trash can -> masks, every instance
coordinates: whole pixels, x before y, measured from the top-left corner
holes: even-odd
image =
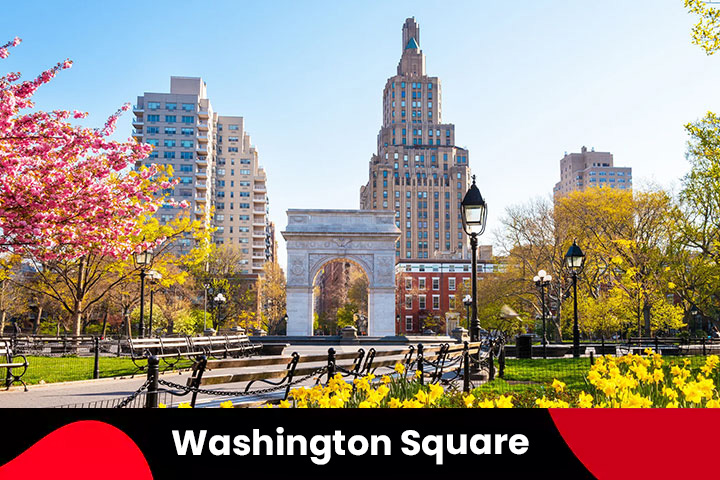
[[[528,334],[517,335],[516,344],[516,352],[517,358],[532,358],[532,340],[533,336]]]

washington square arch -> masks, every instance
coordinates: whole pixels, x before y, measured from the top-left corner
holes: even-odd
[[[331,262],[341,260],[353,263],[364,271],[368,281],[368,336],[395,336],[395,278],[394,274],[396,243],[401,231],[395,225],[394,213],[360,210],[311,210],[291,209],[287,211],[288,225],[282,234],[286,241],[287,253],[287,334],[291,336],[313,336],[313,282],[318,272]]]

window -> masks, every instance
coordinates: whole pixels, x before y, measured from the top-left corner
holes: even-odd
[[[426,279],[423,277],[422,277],[418,279],[418,286],[419,290],[425,290],[426,288]]]
[[[180,158],[186,160],[192,160],[193,158],[193,153],[191,152],[181,152],[180,154]]]
[[[230,152],[238,152],[238,147],[228,147],[227,151]]]
[[[191,165],[180,165],[180,172],[187,173],[191,173],[193,170],[193,166]]]
[[[190,140],[181,140],[180,143],[183,148],[193,148],[194,146],[194,141]]]
[[[156,147],[159,146],[159,140],[157,139],[147,139],[145,143],[152,145]]]
[[[432,278],[432,289],[435,290],[439,290],[440,286],[440,281],[439,277],[436,277]]]
[[[412,295],[405,295],[405,308],[409,310],[413,308],[412,303],[413,305],[413,300]]]
[[[448,299],[449,299],[449,309],[455,309],[455,295],[450,295]]]
[[[234,136],[229,136],[228,139],[229,142],[238,142],[238,137]]]
[[[181,130],[181,134],[184,135],[193,135],[194,133],[194,129],[190,128],[182,128]]]
[[[147,129],[146,133],[149,134],[159,134],[160,132],[159,127],[147,127]]]
[[[235,130],[235,131],[239,129],[239,126],[236,124],[230,124],[232,125],[228,125],[228,129],[231,130]]]
[[[147,115],[147,118],[148,122],[158,122],[159,120],[159,115]]]
[[[422,310],[426,309],[426,296],[424,295],[420,295],[418,296],[419,304],[419,309]]]
[[[454,291],[456,288],[456,280],[454,277],[448,279],[448,289],[452,291]]]
[[[175,152],[169,152],[165,151],[163,155],[163,158],[168,159],[172,159],[176,158],[175,156]]]
[[[439,310],[440,308],[440,296],[438,295],[433,295],[432,298],[432,309],[435,310]]]
[[[166,103],[166,109],[169,110],[177,110],[177,103]]]
[[[176,116],[174,115],[166,115],[165,118],[165,122],[169,123],[173,123],[176,122]]]
[[[165,141],[164,139],[164,146],[167,147],[175,147],[176,145],[176,141],[174,140],[170,140],[166,139]]]
[[[160,108],[161,107],[161,103],[159,102],[148,102],[147,105],[148,105],[148,109],[152,110],[156,110]]]
[[[411,316],[406,316],[405,319],[405,330],[408,331],[412,331],[413,329],[413,317]]]
[[[195,119],[195,117],[193,116],[182,116],[182,118],[181,118],[183,123],[194,123]]]
[[[165,127],[164,132],[167,135],[172,135],[176,134],[176,128],[172,127]]]
[[[195,104],[189,103],[182,103],[181,107],[183,111],[191,112],[195,111]]]

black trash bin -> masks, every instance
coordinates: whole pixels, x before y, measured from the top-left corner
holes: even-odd
[[[516,350],[517,358],[532,358],[532,340],[533,336],[528,334],[517,335],[516,346]]]

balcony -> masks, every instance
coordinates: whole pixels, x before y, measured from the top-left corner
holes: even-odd
[[[144,120],[141,118],[137,118],[133,119],[132,123],[134,127],[142,127],[144,124]]]
[[[142,137],[144,134],[142,130],[133,129],[132,132],[132,136],[135,137]]]
[[[206,203],[207,200],[205,196],[196,195],[195,197],[195,201],[197,202]]]
[[[203,190],[207,189],[207,185],[205,181],[201,182],[199,181],[195,183],[195,186],[199,189],[203,189]]]
[[[267,191],[265,185],[259,184],[255,184],[253,188],[253,191],[256,192],[265,192]]]
[[[209,164],[208,163],[206,158],[198,158],[195,163],[196,163],[196,165],[205,167]]]
[[[134,105],[133,108],[133,113],[142,115],[144,112],[144,107],[142,106]]]
[[[264,231],[253,231],[253,235],[252,233],[253,238],[264,238],[265,236],[265,235]]]
[[[207,178],[207,170],[204,170],[196,169],[195,174],[196,172],[196,177],[201,178]]]
[[[204,110],[200,109],[197,113],[199,118],[209,119],[209,112],[206,110]]]
[[[199,133],[196,135],[198,142],[205,143],[209,142],[209,138],[207,134],[201,134]]]
[[[209,151],[209,147],[207,145],[203,146],[199,146],[199,144],[196,149],[197,154],[200,155],[208,155]]]
[[[208,123],[204,122],[198,122],[196,126],[197,126],[198,130],[202,130],[207,131],[209,130],[209,126]]]

